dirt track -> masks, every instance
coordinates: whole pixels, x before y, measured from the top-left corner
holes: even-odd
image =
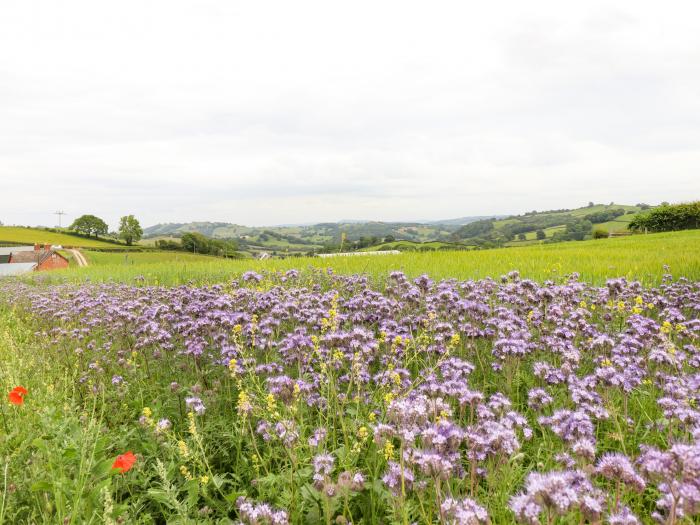
[[[84,267],[88,266],[88,262],[84,256],[79,250],[75,249],[69,249],[68,251],[72,254],[79,267]]]

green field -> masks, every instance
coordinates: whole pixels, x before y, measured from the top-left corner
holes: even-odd
[[[206,262],[219,261],[222,260],[214,256],[193,254],[185,252],[167,251],[156,251],[125,253],[107,252],[85,250],[83,253],[87,260],[90,266],[137,266],[157,264],[185,264],[195,262]]]
[[[68,247],[78,247],[108,249],[127,249],[125,245],[113,242],[109,242],[98,239],[87,238],[82,236],[66,233],[58,233],[36,228],[0,226],[0,246],[4,243],[11,245],[14,244],[24,244],[29,245],[37,243],[44,244],[49,243],[55,245],[62,245]]]
[[[464,279],[490,277],[497,278],[511,270],[519,270],[524,277],[539,280],[555,279],[577,271],[585,281],[600,284],[610,277],[626,276],[650,284],[660,283],[664,265],[669,265],[674,276],[700,279],[700,229],[673,233],[642,235],[619,238],[551,244],[542,244],[513,248],[465,251],[407,252],[398,255],[321,258],[309,257],[265,260],[228,260],[171,252],[158,252],[129,255],[128,260],[121,254],[87,253],[92,266],[85,268],[75,268],[42,274],[42,279],[53,281],[112,280],[130,282],[137,276],[145,277],[146,282],[164,284],[182,284],[190,281],[208,283],[226,281],[247,270],[266,271],[317,268],[332,268],[335,272],[347,274],[364,273],[381,280],[392,270],[401,270],[412,276],[426,273],[435,278],[451,278]]]

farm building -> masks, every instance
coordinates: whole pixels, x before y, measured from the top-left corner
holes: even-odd
[[[10,247],[8,248],[0,248],[0,264],[3,268],[1,275],[14,275],[28,271],[41,271],[66,268],[69,266],[68,260],[63,256],[54,250],[52,246],[48,244],[43,246],[37,244],[33,246]]]

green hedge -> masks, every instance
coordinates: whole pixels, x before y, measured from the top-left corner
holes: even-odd
[[[648,212],[634,217],[627,227],[631,230],[638,231],[661,232],[700,228],[700,200],[695,202],[672,205],[663,205]]]

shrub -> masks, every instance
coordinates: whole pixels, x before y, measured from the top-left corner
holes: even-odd
[[[609,237],[609,233],[607,230],[600,228],[596,228],[593,232],[593,238],[596,239],[607,238]]]
[[[628,226],[629,230],[638,231],[661,232],[700,228],[700,200],[695,202],[672,205],[665,204],[646,213],[638,215],[632,219]]]

